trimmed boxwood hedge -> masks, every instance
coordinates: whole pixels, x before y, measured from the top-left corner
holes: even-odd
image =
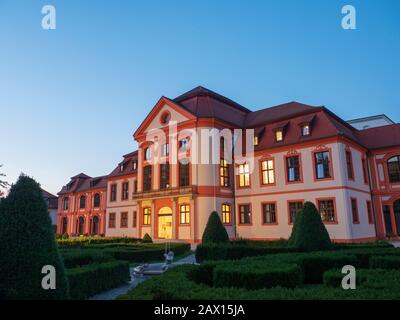
[[[328,287],[339,288],[343,287],[342,286],[342,281],[344,276],[345,276],[341,271],[341,269],[334,269],[324,272],[323,277],[323,284]],[[375,275],[376,270],[371,270],[359,269],[357,270],[356,271],[356,285],[358,286],[365,282],[366,281],[368,276],[370,277]]]
[[[375,269],[400,269],[400,256],[371,256],[370,259],[370,268]]]
[[[131,262],[148,262],[152,261],[163,260],[164,258],[165,249],[163,245],[154,247],[154,245],[146,247],[145,246],[139,247],[124,247],[106,248],[103,252],[112,256],[118,260],[123,260]],[[175,256],[183,254],[190,250],[190,244],[182,243],[171,244],[171,249],[174,253]]]
[[[84,299],[90,296],[103,291],[114,288],[126,282],[130,279],[129,264],[124,261],[113,261],[97,264],[92,264],[81,267],[66,270],[70,288],[70,297],[73,299]]]
[[[90,264],[97,263],[105,262],[115,260],[112,255],[103,252],[99,250],[85,250],[75,249],[66,251],[61,249],[61,254],[63,258],[65,268],[74,268]]]
[[[59,246],[62,247],[64,246],[67,247],[84,246],[92,244],[96,244],[117,243],[139,243],[143,240],[142,239],[126,237],[106,237],[108,238],[102,237],[79,237],[75,238],[63,239],[58,239],[56,240]]]

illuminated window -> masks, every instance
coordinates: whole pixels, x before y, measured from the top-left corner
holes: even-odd
[[[180,224],[189,224],[190,222],[190,206],[187,204],[182,204],[184,205],[180,205]]]
[[[147,208],[143,208],[143,225],[150,225],[151,223],[151,208],[149,207],[145,207]]]
[[[279,142],[283,140],[283,130],[281,129],[277,129],[275,133],[276,141]]]
[[[302,136],[309,136],[310,134],[310,126],[308,125],[303,125],[301,128],[301,132]]]
[[[220,162],[220,186],[224,187],[228,187],[229,185],[229,167],[227,162],[225,159],[221,159]]]
[[[250,168],[248,163],[244,164],[239,165],[239,187],[246,187],[250,186]]]
[[[259,142],[258,136],[254,136],[253,139],[253,144],[254,146],[258,146]]]
[[[274,161],[272,160],[266,160],[261,162],[262,180],[262,184],[264,185],[273,184],[275,183],[274,176]]]
[[[223,204],[222,207],[222,223],[225,224],[230,224],[231,222],[231,205],[227,204]]]

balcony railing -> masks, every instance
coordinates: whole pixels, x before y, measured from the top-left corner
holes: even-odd
[[[135,193],[132,194],[132,200],[148,198],[165,197],[176,196],[188,194],[192,194],[197,192],[197,190],[195,186],[190,186],[186,187],[170,188],[165,189],[146,191],[139,192]]]

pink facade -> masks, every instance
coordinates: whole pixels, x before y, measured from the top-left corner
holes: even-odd
[[[74,177],[60,192],[58,216],[58,233],[82,234],[78,218],[84,217],[84,234],[95,234],[109,236],[124,236],[141,238],[147,233],[155,240],[175,239],[194,243],[200,242],[209,215],[213,210],[218,212],[231,238],[266,239],[289,238],[297,211],[306,200],[315,203],[332,239],[337,242],[360,241],[397,237],[400,232],[400,164],[395,163],[400,153],[400,125],[394,125],[358,131],[324,107],[314,107],[294,102],[253,112],[224,97],[199,86],[175,99],[161,98],[133,135],[139,146],[138,151],[125,155],[122,162],[108,175],[100,178],[90,178],[82,174]],[[235,133],[234,129],[254,129],[253,152],[226,157],[228,146],[237,144],[236,138],[219,140],[224,145],[202,143],[220,131]],[[206,158],[209,154],[217,154],[217,161],[211,164],[192,160]],[[93,208],[93,199],[97,192],[101,198],[100,208]],[[87,204],[83,210],[79,207],[82,194],[86,197]],[[64,210],[64,198],[69,198],[69,208]],[[390,130],[394,138],[384,139]],[[211,132],[211,136],[202,136],[203,132]],[[94,217],[98,217],[98,222],[93,222]],[[397,177],[397,164],[399,172],[398,182]]]

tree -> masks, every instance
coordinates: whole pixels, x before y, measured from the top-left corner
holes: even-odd
[[[44,199],[39,185],[36,181],[22,174],[16,183],[12,185],[8,196],[0,202],[0,279],[1,297],[8,299],[68,299],[68,286],[63,263],[60,257],[55,239],[54,232]],[[44,266],[53,266],[55,270],[56,289],[43,289],[42,282],[51,272],[42,273]]]
[[[229,241],[229,237],[227,232],[221,221],[221,220],[217,212],[213,211],[210,215],[207,224],[203,233],[203,235],[202,239],[203,243],[216,243],[227,242]]]
[[[331,248],[331,241],[327,230],[321,219],[320,215],[314,204],[310,202],[306,202],[301,210],[296,217],[289,241],[289,246],[297,248],[303,251],[312,251],[325,250]]]
[[[148,233],[146,233],[143,238],[142,241],[144,243],[152,243],[153,241],[151,237]]]
[[[4,188],[8,187],[8,182],[7,182],[1,179],[7,176],[4,173],[0,172],[0,188]],[[4,165],[0,165],[0,169],[2,166]]]

